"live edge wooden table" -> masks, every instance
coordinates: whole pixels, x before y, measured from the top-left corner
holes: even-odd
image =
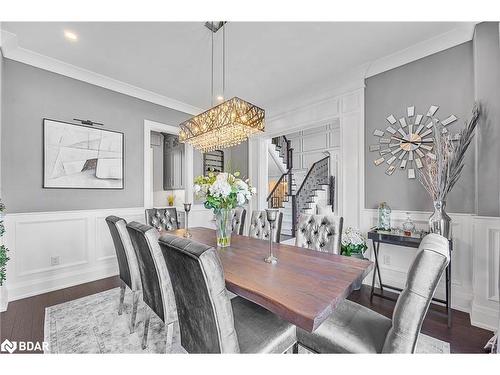
[[[381,243],[413,248],[418,248],[423,237],[416,235],[408,236],[400,235],[387,231],[379,231],[373,229],[368,232],[368,239],[372,239],[374,253],[375,267],[373,274],[370,301],[372,301],[374,295],[380,297],[393,300],[390,297],[383,295],[384,288],[390,289],[401,292],[402,289],[382,283],[380,274],[379,261],[380,245]],[[451,327],[452,323],[451,294],[451,253],[453,249],[453,241],[449,240],[450,261],[445,271],[445,299],[432,298],[432,302],[441,304],[446,307],[447,323],[448,327]],[[376,274],[378,277],[381,293],[378,293],[374,290]]]
[[[328,318],[338,304],[350,294],[357,282],[361,281],[373,269],[373,262],[281,244],[272,244],[279,263],[273,265],[263,261],[269,251],[269,242],[233,234],[230,247],[218,249],[224,271],[226,286],[228,290],[263,307],[306,331],[312,332]],[[216,235],[214,230],[198,227],[189,229],[193,240],[216,248]],[[184,229],[161,233],[180,236],[184,235]]]

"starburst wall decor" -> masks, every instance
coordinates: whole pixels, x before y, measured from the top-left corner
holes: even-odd
[[[378,129],[374,130],[373,135],[378,138],[378,143],[369,146],[369,151],[374,152],[378,152],[379,156],[373,161],[376,166],[387,164],[386,174],[390,176],[397,169],[406,170],[408,179],[416,179],[416,173],[415,168],[419,169],[423,167],[422,158],[426,155],[431,158],[435,158],[433,151],[434,145],[433,130],[439,123],[442,127],[442,133],[448,133],[447,127],[453,123],[458,119],[455,115],[450,115],[442,121],[435,115],[440,106],[431,105],[425,115],[416,113],[415,106],[409,106],[406,110],[406,115],[398,119],[393,114],[389,115],[386,119],[389,125],[384,130]],[[458,139],[459,133],[453,138]]]

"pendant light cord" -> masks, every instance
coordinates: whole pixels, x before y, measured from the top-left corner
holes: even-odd
[[[214,34],[215,33],[211,32],[211,98],[210,102],[212,107],[214,104]]]
[[[226,100],[225,93],[225,89],[226,83],[225,79],[226,71],[226,34],[225,32],[226,26],[224,23],[223,30],[223,82],[222,95],[224,99],[225,100]]]

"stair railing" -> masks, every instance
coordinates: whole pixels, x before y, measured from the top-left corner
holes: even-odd
[[[291,141],[290,141],[286,138],[287,137],[283,135],[276,137],[272,138],[272,143],[276,146],[279,153],[279,155],[283,160],[283,161],[286,166],[287,170],[293,169],[292,168],[292,161],[293,159],[292,154]]]
[[[289,197],[291,194],[291,174],[289,170],[287,173],[282,174],[278,181],[274,186],[267,198],[268,206],[270,208],[282,208],[285,201],[288,201]]]
[[[278,181],[274,186],[267,198],[268,206],[270,208],[283,208],[283,203],[289,200],[289,197],[292,196],[292,178],[293,156],[293,149],[291,146],[291,142],[284,135],[282,136],[272,138],[272,144],[274,144],[287,169],[287,171],[281,175]]]
[[[294,237],[297,226],[299,217],[304,210],[309,208],[309,204],[316,190],[321,190],[321,185],[329,185],[329,174],[330,176],[329,163],[330,157],[328,156],[314,163],[310,168],[300,187],[297,192],[292,198],[292,234]]]

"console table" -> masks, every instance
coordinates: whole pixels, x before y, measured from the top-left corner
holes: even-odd
[[[382,294],[385,288],[401,292],[402,289],[382,283],[380,272],[378,257],[381,243],[412,248],[418,248],[422,239],[421,235],[414,235],[408,236],[392,233],[388,231],[380,231],[373,229],[368,232],[368,239],[371,239],[373,244],[375,268],[374,267],[370,299],[371,302],[374,295],[377,296],[388,299],[393,299]],[[451,252],[453,249],[453,241],[449,239],[450,261],[445,271],[445,287],[446,291],[444,300],[436,298],[432,298],[432,302],[441,304],[446,307],[448,321],[447,322],[449,328],[452,324],[451,317],[452,312],[451,307]],[[381,293],[376,293],[374,288],[376,275],[378,277]]]

